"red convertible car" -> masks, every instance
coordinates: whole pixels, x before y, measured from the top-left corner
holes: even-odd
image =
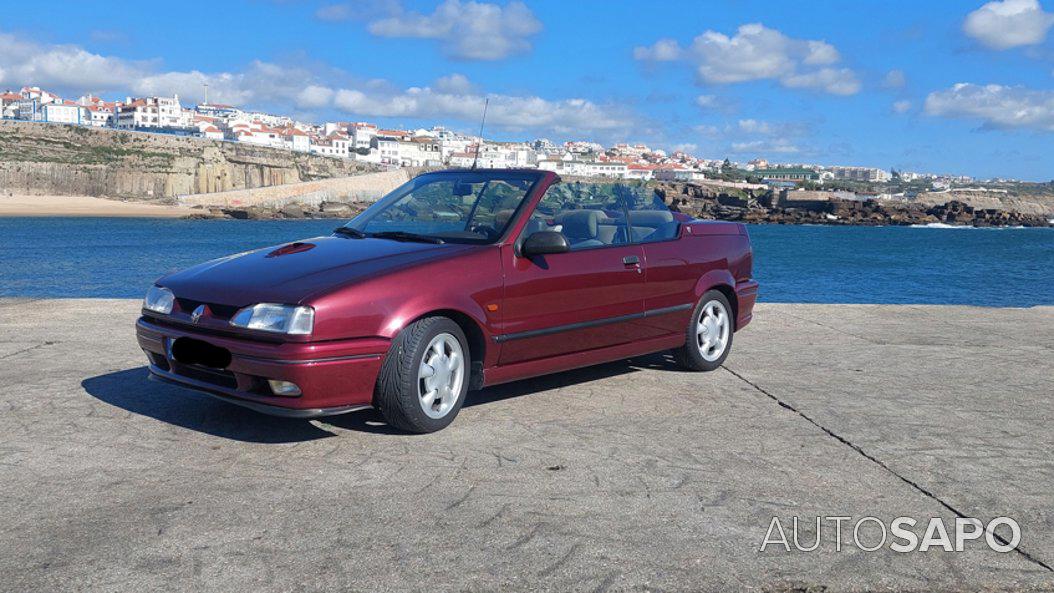
[[[554,173],[535,170],[457,170],[422,174],[386,196],[330,235],[220,258],[162,277],[147,293],[137,328],[138,342],[148,356],[151,376],[264,412],[295,417],[323,416],[375,406],[392,426],[412,432],[431,432],[447,426],[457,415],[468,390],[669,349],[686,369],[705,371],[718,368],[729,354],[734,334],[750,322],[758,286],[752,278],[752,251],[745,227],[738,223],[699,221],[669,210],[655,191],[642,184],[563,182]]]

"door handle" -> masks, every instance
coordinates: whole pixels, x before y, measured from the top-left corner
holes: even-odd
[[[622,261],[626,265],[640,265],[640,260],[638,256],[625,256]]]

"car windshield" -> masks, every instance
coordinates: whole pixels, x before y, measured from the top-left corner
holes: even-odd
[[[465,171],[426,174],[413,179],[380,200],[345,225],[370,236],[399,240],[423,240],[431,242],[474,243],[492,243],[501,237],[538,178],[538,174],[526,172]]]

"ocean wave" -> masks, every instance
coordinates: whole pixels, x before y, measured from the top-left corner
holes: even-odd
[[[955,229],[986,230],[1004,230],[1025,229],[1030,227],[1020,226],[998,226],[978,227],[970,225],[959,225],[943,223],[930,223],[926,224],[922,224],[910,225],[911,228]],[[1054,224],[1053,220],[1050,224]]]

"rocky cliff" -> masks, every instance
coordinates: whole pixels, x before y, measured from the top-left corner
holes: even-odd
[[[180,195],[246,189],[354,175],[375,170],[373,166],[346,160],[236,143],[195,138],[25,122],[0,121],[0,193],[79,195],[159,201],[169,201]]]
[[[834,197],[819,200],[818,192],[788,192],[781,196],[769,192],[756,195],[752,192],[742,195],[731,195],[692,183],[679,184],[660,184],[656,190],[672,208],[698,218],[729,220],[752,223],[852,225],[921,225],[937,223],[980,227],[1003,226],[1054,227],[1047,214],[1036,214],[1000,208],[979,208],[954,200],[933,205],[917,202],[866,200],[852,200]]]

